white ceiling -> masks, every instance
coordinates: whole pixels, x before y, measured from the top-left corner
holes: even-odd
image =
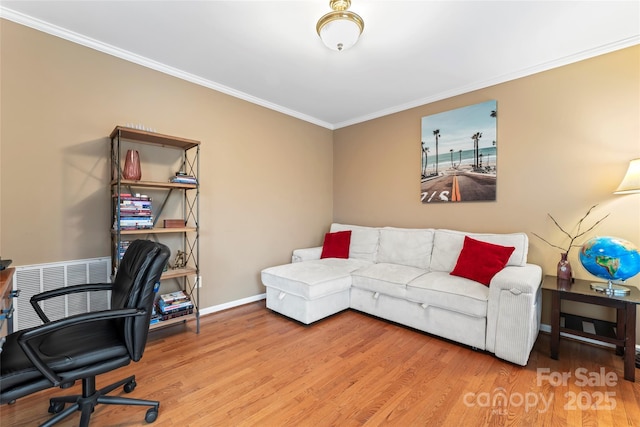
[[[282,112],[331,129],[338,128],[524,76],[640,43],[640,1],[479,1],[448,1],[352,0],[351,11],[358,13],[366,22],[360,42],[347,51],[337,52],[325,48],[315,32],[316,21],[330,10],[329,0],[261,1],[4,1],[0,1],[0,16],[146,66]]]

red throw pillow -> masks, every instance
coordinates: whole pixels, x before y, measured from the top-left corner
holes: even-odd
[[[491,279],[506,266],[509,259],[515,248],[497,245],[481,241],[465,236],[464,244],[454,269],[450,274],[473,280],[489,286]]]
[[[331,233],[326,233],[325,235],[321,258],[349,258],[349,253],[351,230],[343,231]]]

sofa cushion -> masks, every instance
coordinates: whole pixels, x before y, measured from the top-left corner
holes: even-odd
[[[315,260],[294,263],[272,267],[262,270],[261,275],[262,282],[265,286],[270,287],[310,300],[347,289],[352,285],[351,272],[370,264],[361,260],[330,258],[325,259]]]
[[[429,272],[408,283],[406,289],[406,299],[412,301],[477,317],[486,317],[489,293],[489,288],[475,281],[456,276],[452,276],[446,272]]]
[[[321,259],[328,258],[349,258],[349,253],[351,230],[332,233],[326,233],[325,236],[321,255]]]
[[[380,229],[379,246],[376,261],[382,263],[386,263],[397,264],[419,268],[427,270],[431,262],[431,254],[433,246],[434,229],[404,229],[398,228],[386,227]]]
[[[368,261],[375,262],[379,238],[379,231],[377,228],[333,223],[330,228],[330,232],[334,232],[352,230],[350,245],[350,258]]]
[[[504,246],[512,246],[516,248],[511,255],[507,264],[511,266],[525,266],[527,262],[528,244],[528,238],[525,233],[495,234],[466,233],[452,230],[436,229],[434,236],[434,244],[431,261],[430,269],[434,271],[451,272],[455,266],[458,258],[463,246],[465,236],[469,236],[477,240]]]
[[[406,294],[406,284],[427,272],[425,270],[413,267],[396,264],[382,263],[376,263],[352,272],[352,285],[358,288],[400,298],[404,298]]]
[[[457,261],[456,265],[450,274],[476,281],[485,285],[489,286],[491,279],[506,266],[509,258],[515,249],[513,246],[503,246],[490,243],[484,242],[465,236],[463,247]]]

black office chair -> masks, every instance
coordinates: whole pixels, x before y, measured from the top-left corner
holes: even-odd
[[[150,406],[144,419],[150,423],[157,419],[159,402],[105,395],[121,386],[127,394],[136,388],[135,375],[96,391],[96,376],[126,365],[141,358],[145,349],[154,299],[154,286],[158,282],[171,252],[165,245],[146,240],[136,240],[130,244],[121,262],[113,283],[91,284],[71,286],[41,293],[33,296],[30,301],[35,310],[44,323],[40,326],[15,332],[7,336],[0,355],[0,404],[11,403],[21,397],[52,387],[68,388],[77,380],[82,379],[82,395],[58,397],[50,399],[49,412],[55,415],[42,425],[51,426],[77,411],[81,411],[80,426],[88,426],[93,409],[97,403]],[[50,322],[38,302],[73,293],[111,290],[111,309],[75,315]],[[64,410],[65,403],[73,404]]]

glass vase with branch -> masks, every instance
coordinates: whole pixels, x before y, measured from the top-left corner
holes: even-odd
[[[560,225],[556,219],[551,214],[547,214],[549,218],[553,221],[556,226],[569,240],[568,245],[565,247],[552,243],[546,239],[535,233],[531,233],[552,247],[559,249],[561,252],[561,258],[558,264],[557,275],[558,278],[564,280],[572,280],[573,276],[571,266],[568,257],[571,248],[582,246],[574,242],[579,239],[594,229],[610,215],[608,214],[598,220],[588,228],[583,230],[583,223],[597,205],[593,205],[578,222],[574,234],[572,234]]]

